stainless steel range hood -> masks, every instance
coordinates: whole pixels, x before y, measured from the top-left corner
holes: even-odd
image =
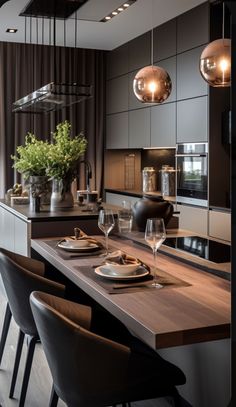
[[[19,113],[27,113],[36,114],[49,113],[80,102],[92,97],[92,87],[93,86],[75,83],[58,83],[56,79],[56,59],[55,55],[56,45],[56,18],[66,19],[72,13],[88,1],[86,0],[30,0],[25,9],[19,14],[26,17],[39,17],[53,18],[54,24],[54,81],[47,84],[13,103],[12,112]]]
[[[49,113],[72,105],[80,102],[91,97],[92,97],[92,85],[82,85],[74,83],[70,84],[66,83],[59,84],[52,82],[37,90],[13,103],[13,107],[12,111],[16,113],[31,113],[36,114]]]

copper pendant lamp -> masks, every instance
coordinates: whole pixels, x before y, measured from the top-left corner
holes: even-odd
[[[153,65],[153,29],[152,27],[151,36],[151,65],[143,68],[137,72],[133,81],[133,89],[134,93],[138,100],[144,103],[161,103],[165,101],[169,96],[171,92],[172,88],[172,84],[171,79],[168,73],[162,68],[158,66]]]
[[[214,41],[207,45],[207,46],[203,51],[200,58],[200,72],[204,80],[208,82],[210,86],[215,87],[229,87],[231,84],[231,40],[224,37],[224,22],[225,18],[224,14],[224,2],[223,4],[223,15],[222,34],[222,38]]]

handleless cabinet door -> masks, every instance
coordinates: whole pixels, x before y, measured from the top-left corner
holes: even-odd
[[[106,116],[106,147],[107,149],[111,149],[128,148],[128,112],[125,112],[117,114]]]
[[[196,98],[177,102],[177,143],[186,142],[194,143],[195,142],[208,142],[208,96]]]
[[[166,70],[170,77],[172,84],[172,88],[171,92],[169,96],[164,103],[167,103],[172,102],[176,100],[176,58],[175,56],[155,63],[155,65],[159,66],[162,68]]]
[[[209,42],[209,6],[208,1],[202,4],[177,17],[177,54],[182,52]]]
[[[177,100],[191,98],[208,94],[208,86],[206,81],[202,77],[199,70],[199,63],[201,54],[205,46],[199,47],[178,55],[177,58]]]
[[[128,42],[112,51],[108,51],[106,61],[107,70],[106,75],[107,73],[107,79],[111,79],[113,78],[127,73],[129,69],[128,66]]]
[[[158,105],[151,108],[151,147],[176,147],[176,103],[170,103],[163,105]]]
[[[175,55],[176,53],[176,19],[173,19],[157,27],[153,30],[153,48],[154,54],[153,56],[154,62],[168,58]]]
[[[128,110],[128,74],[127,74],[111,80],[107,81],[107,94],[106,113],[108,114],[117,113]]]
[[[134,110],[129,112],[129,147],[132,148],[137,148],[150,147],[150,108],[143,108],[145,109]]]
[[[151,33],[150,31],[134,39],[128,43],[129,45],[129,71],[132,71],[136,69],[140,69],[148,65],[150,65],[151,61]]]
[[[128,102],[129,110],[133,109],[137,109],[144,108],[145,106],[145,104],[138,100],[134,93],[133,88],[133,81],[135,76],[138,71],[137,70],[130,73],[129,74],[129,87]]]
[[[188,230],[194,233],[198,233],[207,236],[208,232],[208,210],[203,208],[193,207],[195,206],[181,205],[177,205],[177,209],[180,213],[179,215],[175,215],[179,217],[179,228],[182,229]]]

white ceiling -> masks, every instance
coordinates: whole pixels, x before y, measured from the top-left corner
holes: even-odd
[[[206,1],[207,0],[138,0],[126,10],[106,23],[99,22],[100,19],[116,8],[122,5],[122,0],[88,0],[79,10],[77,14],[77,35],[76,46],[83,48],[90,48],[107,50],[111,50],[163,23]],[[0,41],[17,42],[25,42],[25,18],[18,15],[30,0],[10,0],[0,8]],[[31,41],[41,43],[48,44],[50,40],[49,31],[49,19],[44,19],[44,36],[42,36],[42,20],[38,18],[38,31],[36,28],[36,19],[32,17],[32,25],[30,30],[30,18],[27,18],[27,42],[30,42],[30,33],[31,31]],[[75,46],[75,32],[74,15],[66,21],[66,42],[64,42],[64,21],[57,19],[56,30],[57,45]],[[17,28],[18,30],[16,34],[5,33],[7,28]]]

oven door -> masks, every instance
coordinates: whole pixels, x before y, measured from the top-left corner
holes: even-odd
[[[201,206],[208,206],[208,197],[207,174],[208,172],[207,153],[199,154],[189,153],[191,154],[177,154],[177,201],[185,203],[190,203]]]

